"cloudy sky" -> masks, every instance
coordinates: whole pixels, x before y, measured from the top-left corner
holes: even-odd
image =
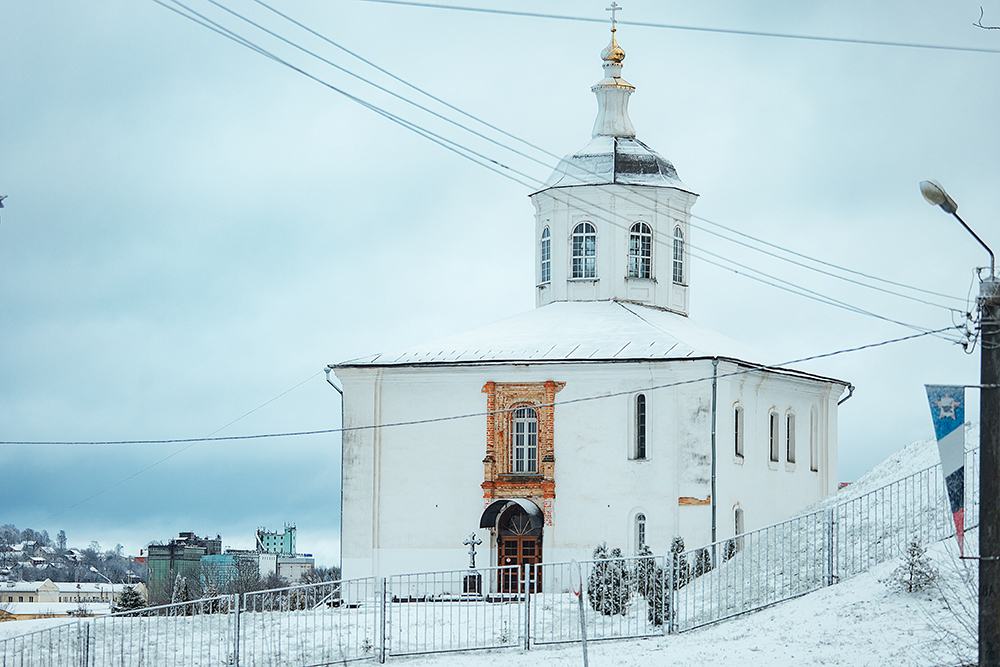
[[[339,426],[339,395],[325,383],[324,365],[473,328],[533,307],[533,220],[528,185],[589,140],[596,108],[589,86],[601,79],[599,53],[608,41],[608,24],[430,9],[356,1],[273,0],[273,6],[310,29],[512,136],[497,133],[415,92],[251,0],[218,1],[289,41],[285,43],[205,0],[186,0],[188,6],[288,63],[276,63],[149,0],[0,2],[0,195],[7,195],[0,222],[0,441],[152,440],[332,429]],[[792,360],[948,326],[963,317],[927,301],[962,310],[985,254],[954,220],[921,200],[916,183],[932,177],[944,183],[983,240],[1000,248],[1000,135],[995,127],[1000,100],[1000,32],[977,29],[979,1],[756,3],[627,2],[620,16],[625,78],[638,87],[629,107],[639,138],[672,161],[685,183],[700,194],[691,250],[729,268],[694,259],[691,274],[692,317],[777,359]],[[227,546],[250,547],[255,527],[297,523],[300,549],[335,564],[339,537],[339,436],[329,434],[228,442],[102,446],[0,445],[0,523],[68,533],[70,544],[124,544],[129,552],[183,530],[222,535]],[[802,364],[800,368],[854,382],[858,391],[840,410],[840,478],[849,481],[912,440],[933,436],[922,384],[977,382],[978,358],[945,339],[925,338]],[[712,235],[707,220],[829,263],[957,298],[953,300],[876,282],[915,301],[834,280]],[[630,22],[993,49],[992,53],[850,44],[638,26]],[[525,176],[507,179],[354,102],[335,87]],[[482,6],[605,19],[604,2],[510,1]],[[750,279],[733,261],[872,314],[847,311]],[[428,105],[457,126],[379,92],[347,71]],[[1000,4],[992,4],[983,22],[1000,25]],[[459,126],[474,126],[496,143],[473,136]],[[969,390],[970,416],[979,397]]]

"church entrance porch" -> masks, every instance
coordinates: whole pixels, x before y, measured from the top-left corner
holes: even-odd
[[[508,569],[502,570],[499,585],[501,593],[519,593],[519,580],[527,581],[531,592],[541,592],[541,572],[530,566],[542,562],[542,528],[540,522],[535,522],[520,504],[511,503],[501,514],[497,523],[497,545],[498,567],[518,566],[517,570]]]

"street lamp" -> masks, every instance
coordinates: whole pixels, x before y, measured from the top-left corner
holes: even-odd
[[[110,596],[113,605],[114,599],[114,585],[112,581],[108,577],[102,573],[94,566],[90,566],[90,571],[97,574],[108,582],[110,586]]]
[[[958,205],[937,181],[921,181],[920,186],[921,193],[927,201],[955,217],[972,236],[986,249],[990,257],[990,272],[988,278],[981,280],[978,303],[981,359],[980,390],[980,508],[979,533],[980,539],[978,645],[980,666],[1000,667],[1000,518],[998,514],[1000,510],[1000,291],[995,269],[994,253],[957,214]]]
[[[940,183],[934,180],[920,181],[919,187],[924,199],[933,205],[939,206],[946,212],[954,216],[962,225],[986,250],[990,257],[990,279],[995,278],[995,260],[994,253],[957,213],[958,205],[948,194]]]

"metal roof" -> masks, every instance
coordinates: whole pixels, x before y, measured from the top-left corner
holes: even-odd
[[[594,138],[585,146],[574,154],[564,157],[546,183],[545,188],[585,185],[604,185],[611,184],[671,187],[690,192],[680,179],[672,163],[635,138],[600,135]]]
[[[612,301],[590,301],[586,302],[555,302],[477,329],[411,347],[342,362],[339,366],[378,366],[455,363],[627,360],[654,360],[709,357],[724,357],[760,364],[774,363],[767,356],[706,328],[687,317],[669,311],[628,302]]]

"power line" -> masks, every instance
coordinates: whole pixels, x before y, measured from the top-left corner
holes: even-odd
[[[89,496],[53,514],[37,523],[43,524],[102,495],[193,447],[198,441],[189,439],[190,445],[181,448]],[[290,388],[210,433],[205,439],[211,438],[215,434],[259,410],[320,375],[324,371],[319,371]],[[161,444],[171,444],[165,441]]]
[[[406,102],[414,106],[492,143],[549,168],[554,168],[551,164],[528,155],[444,116],[369,80],[264,27],[214,0],[207,1],[268,34],[275,37],[309,55],[363,82]],[[253,0],[288,21],[382,72],[478,122],[482,123],[541,152],[554,158],[559,159],[555,154],[489,124],[436,97],[432,96],[401,78],[365,59],[292,18],[276,10],[260,0]],[[957,312],[955,309],[890,290],[871,285],[797,262],[697,225],[691,226],[729,241],[807,269],[857,285],[927,305]],[[843,271],[889,284],[960,301],[959,297],[951,297],[908,286],[900,283],[875,277],[802,254],[713,222],[700,216],[692,216],[698,219],[743,237],[805,259]],[[534,181],[540,185],[544,184],[541,180],[498,162],[492,161],[502,168]],[[438,139],[448,142],[462,150],[471,150],[439,135],[435,134]],[[486,155],[473,151],[474,155],[482,160],[491,160]],[[418,133],[424,129],[414,124],[411,128]],[[511,179],[523,185],[528,185],[519,179]],[[643,198],[651,201],[651,198],[640,193]],[[263,53],[262,49],[256,48],[257,53]],[[773,280],[781,280],[770,275]],[[663,244],[661,239],[656,240]]]
[[[499,162],[485,155],[431,131],[413,122],[391,113],[375,105],[350,94],[309,73],[302,69],[293,65],[258,46],[253,44],[252,50],[288,67],[368,108],[401,125],[476,163],[486,167],[526,187],[532,187],[523,180],[512,175],[515,174],[543,186],[543,181],[510,166]],[[212,4],[243,20],[248,23],[311,56],[342,71],[348,70],[313,52],[282,37],[234,11],[221,5],[217,0],[206,0]],[[215,25],[220,25],[177,0],[173,0],[174,3],[184,8],[202,19]],[[918,326],[902,323],[887,317],[875,315],[877,318],[900,324],[912,329],[921,331],[926,329]],[[386,89],[354,73],[350,74],[356,78],[385,92]],[[483,137],[483,135],[454,120],[449,122],[478,136]],[[604,221],[614,226],[627,230],[625,226],[610,218],[604,218]],[[775,281],[788,282],[756,269],[750,269]],[[871,314],[867,310],[851,306],[848,309],[859,314]],[[252,44],[247,38],[239,37],[236,42],[246,46]],[[631,200],[626,196],[620,197],[625,200],[648,209],[648,205]],[[497,145],[526,157],[524,153],[514,150],[503,144],[493,141]],[[412,103],[419,108],[440,117],[441,116],[421,105]],[[666,245],[665,241],[658,236],[655,240],[659,245]],[[227,29],[225,33],[219,33],[231,38],[235,34]],[[653,201],[649,196],[639,192],[639,195],[648,201]],[[772,286],[776,286],[773,282],[761,281]],[[732,242],[747,245],[739,241],[728,239]],[[831,302],[838,301],[830,297],[825,297]],[[571,192],[568,197],[576,197]],[[160,0],[153,0],[161,4]],[[752,246],[747,247],[758,250]],[[396,97],[400,96],[393,93]]]
[[[873,40],[771,32],[681,25],[649,22],[632,21],[617,19],[618,24],[638,27],[746,36],[861,45],[979,53],[1000,54],[1000,49],[930,44],[911,42],[898,42],[883,40]],[[364,0],[371,3],[468,12],[593,23],[607,23],[606,19],[555,14],[440,4],[412,2],[405,0]]]
[[[45,446],[62,445],[84,446],[137,445],[191,443],[294,437],[372,430],[383,428],[411,426],[473,418],[506,413],[513,409],[503,409],[389,423],[315,430],[233,436],[222,436],[195,438],[104,441],[0,441],[0,445],[10,446],[19,445]],[[794,372],[788,366],[911,340],[948,331],[951,326],[936,330],[926,331],[892,339],[800,358],[776,364],[765,365],[742,361],[733,361],[739,366],[746,366],[743,370],[720,374],[716,378],[730,377],[758,371]],[[599,400],[632,394],[635,390],[628,390],[540,404],[534,407],[551,407]],[[656,390],[713,380],[713,375],[649,386],[647,390]],[[678,359],[684,361],[691,359]]]

